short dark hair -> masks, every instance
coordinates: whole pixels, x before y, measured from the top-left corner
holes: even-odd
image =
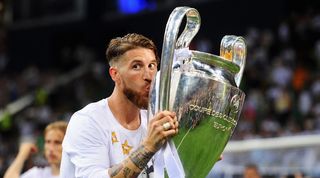
[[[128,34],[123,37],[119,37],[115,38],[110,41],[106,51],[106,57],[108,62],[111,67],[115,61],[116,62],[119,58],[121,56],[126,52],[130,50],[135,49],[140,47],[150,49],[153,51],[156,57],[157,62],[159,63],[158,51],[157,50],[156,46],[153,41],[146,37],[140,34],[133,33],[129,33],[131,34]]]

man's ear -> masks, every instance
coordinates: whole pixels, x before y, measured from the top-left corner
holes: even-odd
[[[109,69],[109,74],[114,82],[116,82],[118,77],[118,71],[116,67],[111,66]]]

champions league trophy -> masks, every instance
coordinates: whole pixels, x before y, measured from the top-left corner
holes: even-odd
[[[153,83],[150,95],[150,101],[148,111],[150,118],[159,111],[166,110],[175,111],[179,122],[179,133],[168,141],[166,145],[158,151],[155,157],[154,170],[155,178],[167,176],[171,178],[202,178],[207,176],[215,163],[220,157],[237,124],[244,101],[245,95],[239,88],[245,64],[246,52],[246,46],[243,38],[235,36],[224,36],[221,42],[220,51],[220,56],[193,50],[189,50],[189,44],[200,28],[200,15],[196,9],[187,7],[177,7],[171,14],[167,23],[164,38],[161,60],[161,69]],[[179,28],[184,16],[186,16],[186,24],[184,30],[177,40]]]

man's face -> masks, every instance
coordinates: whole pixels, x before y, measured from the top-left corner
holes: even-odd
[[[244,177],[245,178],[260,178],[260,176],[256,168],[247,168],[246,170],[245,168]]]
[[[64,137],[64,133],[62,131],[55,129],[54,130],[50,130],[46,133],[45,138],[45,142],[44,146],[45,156],[49,164],[51,165],[53,164],[60,165],[62,152],[62,142]]]
[[[150,86],[153,78],[157,71],[157,64],[156,57],[153,51],[149,49],[143,48],[138,48],[131,50],[127,51],[120,59],[118,67],[120,82],[118,81],[119,87],[129,100],[138,107],[141,108],[146,109],[148,105],[149,95]]]

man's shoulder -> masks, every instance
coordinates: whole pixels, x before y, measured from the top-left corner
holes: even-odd
[[[83,142],[87,142],[88,138],[95,138],[100,137],[104,133],[106,132],[106,128],[110,125],[105,118],[108,113],[107,109],[103,109],[106,105],[106,101],[107,100],[104,99],[100,100],[100,101],[88,104],[88,105],[73,114],[68,124],[68,126],[65,137],[64,138],[63,144],[63,148],[66,149],[70,148],[79,143],[79,144],[83,144]]]
[[[44,166],[35,166],[31,168],[27,171],[30,171],[41,172],[46,171],[51,171],[51,168],[48,166],[42,167]]]
[[[49,176],[50,178],[51,172],[51,168],[49,167],[40,167],[34,166],[36,167],[33,167],[27,171],[23,174],[22,173],[21,178],[35,177],[42,176],[40,177],[45,176]]]
[[[107,101],[106,99],[103,99],[96,102],[91,103],[86,106],[80,110],[74,113],[71,117],[68,125],[73,127],[74,127],[78,128],[76,129],[83,128],[82,125],[87,126],[91,125],[92,126],[99,127],[102,125],[106,125],[108,121],[107,119],[104,119],[110,115],[110,112],[108,108]]]
[[[74,113],[74,115],[86,115],[91,116],[89,115],[94,115],[101,112],[105,112],[107,108],[106,103],[106,99],[101,99],[101,100],[94,102],[90,103],[81,109]]]

